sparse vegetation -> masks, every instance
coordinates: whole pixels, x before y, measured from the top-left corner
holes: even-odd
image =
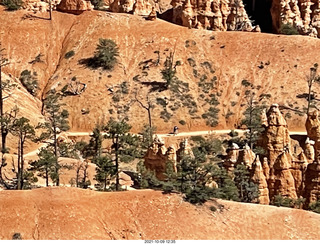
[[[115,66],[118,61],[117,58],[119,55],[119,49],[117,45],[113,40],[100,38],[96,50],[94,54],[94,57],[87,60],[86,63],[89,67],[96,69],[97,68],[102,68],[105,70],[112,70]]]
[[[21,0],[2,0],[2,6],[3,4],[8,11],[13,11],[17,10],[21,8],[23,4],[23,1]]]
[[[36,72],[32,72],[28,70],[25,70],[21,72],[20,77],[20,81],[22,84],[27,90],[31,95],[36,96],[39,89],[39,86],[37,78],[37,74]]]
[[[280,31],[278,31],[282,34],[289,35],[299,35],[299,32],[298,31],[293,25],[289,24],[282,24],[280,27]]]
[[[64,57],[66,58],[64,59],[68,59],[74,56],[75,54],[76,53],[72,50],[71,50],[67,52]]]

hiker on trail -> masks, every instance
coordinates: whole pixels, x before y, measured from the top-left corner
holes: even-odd
[[[177,135],[178,133],[178,127],[176,126],[174,126],[173,131],[174,135]]]

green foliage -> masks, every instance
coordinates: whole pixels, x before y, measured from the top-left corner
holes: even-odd
[[[46,120],[44,123],[40,123],[37,127],[43,129],[43,131],[40,136],[38,140],[49,140],[53,141],[49,143],[49,146],[55,154],[56,166],[55,165],[56,170],[55,174],[56,184],[59,185],[59,169],[62,167],[59,165],[58,158],[59,154],[58,153],[58,145],[57,138],[59,133],[65,131],[69,130],[68,118],[69,114],[67,110],[61,108],[65,104],[59,103],[62,98],[61,94],[56,92],[57,91],[53,89],[49,91],[47,96],[43,103],[43,109],[45,112],[45,116]]]
[[[304,203],[306,199],[305,198],[293,199],[279,194],[274,197],[272,204],[273,205],[280,207],[280,206],[285,207],[294,208],[298,208],[300,209]]]
[[[100,157],[95,158],[93,162],[96,164],[96,171],[95,180],[99,182],[99,184],[98,189],[106,191],[108,186],[110,186],[110,182],[116,175],[117,174],[115,165],[110,157],[102,156]]]
[[[185,200],[193,204],[202,204],[204,203],[212,197],[213,193],[213,189],[205,186],[195,186],[197,187],[187,189],[185,195]]]
[[[320,200],[317,201],[309,204],[309,209],[314,212],[319,214],[320,212]]]
[[[105,4],[104,0],[90,0],[91,3],[94,7],[95,8],[93,9],[100,10]]]
[[[208,159],[215,161],[217,159],[216,156],[220,153],[222,149],[222,145],[220,140],[216,138],[212,137],[207,138],[209,139],[204,139],[196,141],[196,147],[195,145],[192,149],[196,160],[200,162],[206,162],[207,158]],[[197,138],[193,137],[192,140],[193,140]]]
[[[23,188],[21,189],[25,190],[28,189],[32,189],[34,185],[34,184],[38,182],[38,178],[34,176],[34,173],[27,170],[24,170],[23,173],[23,178],[22,176],[23,182]]]
[[[20,233],[15,232],[12,237],[12,240],[22,240],[22,237]]]
[[[213,127],[217,126],[218,124],[219,119],[218,115],[220,110],[218,108],[214,107],[209,107],[208,112],[207,112],[203,114],[202,113],[202,118],[206,120],[206,125]]]
[[[67,52],[64,57],[66,58],[64,59],[68,59],[74,56],[75,54],[74,50],[71,50]]]
[[[210,209],[212,212],[216,212],[217,210],[218,209],[214,206],[210,206]]]
[[[261,149],[257,148],[258,151],[256,151],[256,147],[255,146],[261,135],[264,130],[264,128],[262,125],[261,116],[262,112],[267,106],[267,104],[269,97],[262,94],[260,96],[256,96],[255,88],[251,83],[250,88],[246,89],[245,96],[245,101],[246,102],[241,105],[246,106],[246,108],[243,114],[244,118],[241,122],[241,124],[246,126],[249,131],[250,132],[246,132],[246,138],[249,143],[250,148],[253,149],[254,152],[258,152]]]
[[[41,177],[46,179],[46,185],[47,187],[49,183],[49,179],[50,179],[54,182],[56,182],[57,177],[56,170],[56,165],[57,159],[55,156],[53,151],[48,148],[41,148],[38,154],[39,159],[36,161],[31,162],[29,171],[30,170],[34,172],[37,172],[37,176]]]
[[[174,64],[174,53],[172,52],[170,52],[169,56],[167,56],[165,61],[164,64],[164,69],[161,70],[162,77],[166,82],[167,89],[170,85],[171,85],[176,74],[176,68],[177,64],[178,63]]]
[[[142,153],[144,154],[149,147],[150,146],[152,145],[153,139],[153,135],[154,135],[156,131],[156,127],[149,127],[148,125],[144,125],[142,130],[139,134],[142,136],[141,140],[140,147],[143,151]]]
[[[241,202],[248,202],[248,203],[256,201],[259,196],[259,190],[258,185],[254,184],[250,179],[250,174],[245,165],[238,164],[235,169],[234,172],[234,180],[235,184],[238,189],[239,193],[239,198]]]
[[[218,188],[215,188],[214,191],[213,195],[214,197],[228,200],[239,201],[238,190],[235,184],[235,183],[228,174],[226,170],[222,167],[215,166],[212,173],[213,177],[213,180],[218,184]]]
[[[20,80],[22,84],[27,90],[31,95],[36,96],[39,89],[39,86],[37,78],[37,73],[35,72],[31,73],[31,71],[27,70],[25,70],[21,72],[19,80]]]
[[[104,138],[102,134],[103,130],[104,130],[103,125],[100,125],[96,124],[91,134],[90,135],[90,140],[88,144],[84,144],[80,145],[79,144],[80,150],[85,158],[97,158],[101,156],[102,152],[102,143]]]
[[[140,156],[141,151],[139,150],[140,140],[139,136],[133,135],[129,133],[131,126],[124,121],[118,121],[110,119],[104,127],[104,132],[106,132],[106,138],[111,139],[112,144],[110,154],[114,159],[115,163],[116,175],[116,190],[119,190],[119,163],[122,162],[127,163],[131,161]]]
[[[299,35],[299,32],[298,31],[293,25],[289,24],[282,24],[280,27],[280,31],[278,31],[282,34],[289,35]]]
[[[94,57],[89,60],[88,65],[93,68],[98,68],[100,67],[106,70],[112,70],[118,61],[117,62],[117,58],[119,55],[119,49],[117,45],[113,40],[100,38],[96,50],[94,54]]]
[[[21,8],[23,4],[23,1],[21,0],[2,0],[2,5],[4,5],[8,11],[13,11],[17,10]]]
[[[138,173],[137,180],[139,184],[140,188],[146,188],[157,189],[161,189],[163,186],[163,182],[159,181],[156,177],[154,173],[146,169],[146,168],[143,161],[139,161],[137,165],[137,171]],[[164,190],[166,190],[165,188]]]
[[[184,125],[186,124],[186,121],[182,120],[181,121],[180,119],[179,124]]]

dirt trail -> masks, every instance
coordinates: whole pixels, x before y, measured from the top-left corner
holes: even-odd
[[[241,239],[272,239],[276,240],[293,239],[320,239],[320,215],[307,211],[253,204],[248,204],[219,200],[218,201],[223,207],[222,211],[218,210],[213,212],[208,208],[213,205],[218,207],[217,203],[210,201],[203,206],[195,206],[183,201],[182,196],[175,194],[163,194],[159,191],[145,190],[105,193],[75,188],[59,187],[51,187],[25,191],[0,191],[0,239],[11,239],[14,233],[20,233],[23,239],[54,239],[59,240],[80,239],[114,239],[119,240],[130,239],[164,239],[168,240],[181,239],[201,239],[205,240],[218,239],[232,240]]]

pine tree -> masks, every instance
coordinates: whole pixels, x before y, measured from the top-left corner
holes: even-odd
[[[61,167],[59,164],[58,159],[59,155],[58,150],[58,145],[57,138],[59,133],[69,130],[68,119],[69,114],[67,110],[62,109],[62,105],[65,105],[60,103],[61,97],[62,99],[61,95],[53,89],[49,91],[48,95],[44,101],[44,109],[45,113],[46,121],[45,123],[39,124],[38,128],[43,128],[45,131],[41,135],[39,139],[41,140],[46,139],[52,140],[52,144],[50,141],[50,145],[53,149],[54,155],[56,160],[55,165],[56,184],[58,187],[60,183],[59,174],[59,170]]]
[[[84,156],[85,158],[92,157],[94,161],[94,159],[100,157],[102,153],[102,143],[104,139],[103,134],[102,136],[103,126],[97,124],[90,135],[90,139],[89,144],[84,147]]]
[[[6,140],[8,133],[9,135],[9,130],[12,123],[13,119],[16,116],[17,110],[15,109],[8,113],[3,112],[5,111],[4,100],[8,98],[10,96],[10,92],[16,85],[11,83],[10,81],[3,81],[2,78],[2,67],[9,65],[9,60],[5,57],[4,50],[6,49],[2,48],[2,44],[0,41],[0,122],[1,144],[1,152],[0,177],[0,184],[4,185],[7,189],[9,186],[2,176],[2,170],[7,164],[5,160],[5,152],[6,154],[8,150],[6,147]],[[5,96],[4,97],[4,92],[9,93],[9,95]]]
[[[238,190],[234,182],[230,176],[224,168],[222,167],[215,166],[212,172],[213,179],[218,185],[218,189],[217,187],[214,191],[214,197],[215,197],[228,200],[239,201],[238,192]]]
[[[94,162],[96,165],[96,171],[95,180],[99,182],[102,186],[101,189],[105,191],[107,190],[107,186],[110,185],[110,182],[117,174],[116,168],[114,164],[112,159],[106,156],[103,156],[95,158]]]
[[[30,120],[24,117],[15,120],[12,125],[11,132],[14,136],[18,137],[18,165],[17,180],[18,178],[17,189],[19,190],[23,189],[23,185],[25,180],[23,176],[24,176],[25,172],[24,165],[24,149],[25,143],[27,139],[33,140],[35,136],[35,132],[34,127],[29,124]]]
[[[259,190],[258,185],[254,184],[250,179],[250,174],[248,170],[245,165],[239,164],[235,167],[234,174],[234,180],[235,184],[238,189],[239,193],[239,198],[241,202],[249,202],[247,203],[254,202],[259,196]]]
[[[49,178],[53,180],[51,181],[56,181],[57,177],[56,176],[56,168],[57,158],[56,158],[54,153],[51,149],[47,148],[41,148],[38,154],[39,159],[37,161],[33,161],[30,165],[30,171],[34,171],[37,172],[39,177],[45,178],[46,182],[46,186],[50,185],[49,184]]]
[[[248,88],[245,92],[245,103],[243,104],[246,108],[243,114],[245,118],[241,122],[241,124],[246,126],[248,130],[245,134],[249,144],[250,148],[256,151],[255,146],[263,131],[264,131],[264,127],[262,126],[261,117],[262,109],[266,108],[266,104],[271,95],[267,94],[261,94],[259,97],[256,93],[256,87],[248,81],[243,80],[241,84]],[[256,150],[260,150],[259,148]]]
[[[116,176],[116,190],[119,191],[119,162],[129,162],[135,159],[139,152],[138,148],[139,144],[139,137],[131,135],[129,132],[132,127],[124,121],[116,121],[111,119],[104,128],[104,130],[106,133],[106,138],[111,139],[112,141],[111,152],[111,156],[113,156],[115,164]]]

